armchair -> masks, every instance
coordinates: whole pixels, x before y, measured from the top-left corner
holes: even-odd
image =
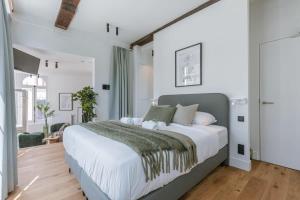
[[[62,141],[63,137],[63,132],[66,127],[70,126],[70,124],[68,123],[56,123],[58,124],[54,124],[50,126],[50,133],[53,135],[59,136],[60,137],[60,141]]]

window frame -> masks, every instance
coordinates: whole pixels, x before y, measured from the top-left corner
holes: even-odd
[[[21,93],[22,107],[22,126],[17,126],[19,124],[16,124],[16,126],[17,133],[25,132],[27,129],[27,123],[28,119],[27,121],[28,112],[27,114],[28,108],[28,102],[27,91],[22,89],[15,89],[15,93]]]
[[[32,89],[32,100],[31,98],[32,104],[32,120],[29,120],[27,116],[27,122],[35,124],[38,123],[45,119],[37,119],[37,111],[36,107],[37,103],[37,90],[40,89],[44,89],[46,92],[46,97],[45,99],[47,102],[48,98],[48,83],[47,78],[46,76],[34,75],[30,75],[30,76],[26,76],[22,81],[22,89],[27,91],[26,89]],[[36,77],[36,85],[29,85],[23,84],[23,81],[27,78],[31,76],[37,76]],[[45,86],[38,86],[38,78],[40,78],[45,82]],[[28,111],[27,115],[30,112],[28,108],[28,106],[29,98],[27,93],[27,113]]]

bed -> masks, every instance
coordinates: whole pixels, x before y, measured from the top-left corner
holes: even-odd
[[[164,173],[153,180],[147,182],[145,181],[139,157],[134,151],[124,144],[102,137],[80,126],[74,126],[67,128],[64,134],[65,159],[74,175],[78,180],[87,198],[91,200],[126,200],[134,199],[147,200],[168,199],[173,200],[179,198],[197,184],[218,166],[222,163],[227,163],[229,152],[228,148],[229,136],[229,107],[228,98],[222,94],[190,94],[188,95],[169,95],[161,96],[158,101],[158,105],[170,105],[174,106],[179,103],[183,105],[199,104],[199,110],[213,114],[218,119],[217,123],[208,127],[201,127],[196,129],[192,127],[186,127],[176,124],[172,124],[167,128],[171,131],[177,131],[183,134],[187,134],[197,145],[198,164],[190,170],[183,172],[173,170],[169,173]],[[200,130],[201,134],[198,134]]]

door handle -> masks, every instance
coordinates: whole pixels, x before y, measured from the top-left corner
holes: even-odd
[[[270,102],[264,101],[262,103],[263,105],[267,105],[274,104],[274,102]]]

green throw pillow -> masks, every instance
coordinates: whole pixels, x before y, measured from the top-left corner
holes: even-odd
[[[177,107],[177,109],[175,113],[173,118],[173,122],[176,123],[181,124],[187,126],[191,126],[197,110],[199,105],[197,104],[192,105],[188,106],[183,106],[179,104],[175,107]]]
[[[176,111],[176,107],[169,107],[155,106],[151,106],[145,117],[143,121],[153,121],[158,122],[158,121],[167,123],[165,124],[168,125],[169,125],[172,120],[174,115]]]

